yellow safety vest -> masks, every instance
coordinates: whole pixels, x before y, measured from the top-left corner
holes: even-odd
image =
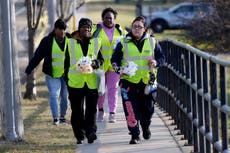
[[[105,72],[109,70],[111,71],[115,71],[114,70],[111,64],[111,58],[114,51],[114,45],[117,40],[121,35],[117,28],[114,28],[113,39],[111,43],[110,42],[108,37],[104,29],[101,26],[101,29],[98,35],[96,36],[99,37],[102,41],[102,47],[101,52],[103,56],[104,60],[103,66],[104,64],[104,70]],[[96,26],[94,26],[92,31],[96,31],[97,30]],[[122,33],[124,33],[122,29],[121,28]]]
[[[56,38],[53,38],[52,49],[52,70],[53,78],[58,78],[62,76],[64,72],[64,66],[65,54],[67,46],[68,40],[69,40],[66,36],[64,42],[65,40],[64,50],[62,51],[58,45],[55,39]]]
[[[77,43],[77,40],[73,39],[72,39],[68,42],[70,42],[69,46],[70,64],[68,75],[68,85],[73,88],[83,88],[85,83],[86,83],[89,89],[97,89],[97,82],[96,75],[94,72],[90,74],[84,74],[80,72],[77,68],[76,64],[78,60],[84,56],[81,47],[80,43]],[[101,46],[101,41],[97,38],[93,38],[95,39],[91,39],[88,47],[88,51],[87,56],[93,60],[98,58],[97,57],[98,53]]]
[[[128,65],[127,64],[128,61],[133,61],[138,66],[138,70],[136,71],[135,75],[131,77],[126,75],[122,76],[121,79],[125,79],[133,83],[137,83],[141,81],[141,79],[146,84],[148,83],[150,75],[149,74],[150,69],[149,68],[148,63],[148,59],[153,57],[154,53],[155,45],[156,41],[153,37],[147,36],[149,37],[145,38],[144,43],[141,54],[138,49],[134,43],[128,39],[127,38],[123,38],[121,42],[123,46],[123,50],[122,48],[123,54],[123,59],[121,63],[122,66]],[[156,68],[155,71],[154,73],[156,73]]]
[[[114,34],[112,42],[110,43],[109,39],[103,28],[102,29],[100,33],[100,36],[99,37],[103,40],[102,43],[102,53],[104,60],[104,70],[105,72],[109,70],[112,71],[114,71],[112,67],[111,62],[110,60],[114,51],[113,50],[114,45],[116,41],[120,36],[120,35],[119,31],[115,28],[114,30]]]

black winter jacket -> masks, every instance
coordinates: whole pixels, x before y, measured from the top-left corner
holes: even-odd
[[[51,32],[50,34],[42,39],[38,47],[35,52],[34,56],[33,57],[30,61],[25,71],[25,72],[28,76],[38,65],[43,58],[44,60],[42,70],[45,74],[50,76],[53,77],[52,68],[52,47],[53,39],[55,36],[54,32]],[[63,50],[64,47],[65,46],[58,43],[59,47]],[[71,37],[70,34],[67,33],[66,35],[69,39]]]

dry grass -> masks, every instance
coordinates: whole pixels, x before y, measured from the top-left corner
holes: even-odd
[[[39,153],[45,153],[43,152],[52,153],[56,152],[65,153],[72,153],[76,151],[76,141],[73,135],[72,129],[70,124],[66,125],[62,125],[56,126],[52,125],[52,117],[50,109],[49,104],[48,94],[44,79],[44,74],[42,74],[40,68],[37,72],[38,76],[37,83],[37,100],[32,101],[23,99],[22,102],[22,109],[24,121],[24,128],[25,132],[23,141],[15,143],[10,142],[0,141],[0,152],[3,153],[32,153],[30,152]],[[70,118],[70,108],[68,109],[67,120],[71,119]],[[22,86],[22,96],[25,91],[25,86]]]

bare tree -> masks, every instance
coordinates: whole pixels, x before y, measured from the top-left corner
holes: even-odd
[[[201,19],[199,20],[195,20],[191,22],[191,28],[190,28],[185,32],[187,32],[187,36],[194,42],[194,46],[196,44],[206,44],[206,49],[213,52],[230,52],[230,48],[229,44],[230,40],[230,11],[228,11],[230,7],[230,1],[222,0],[205,0],[213,9],[209,15],[205,16]],[[202,11],[201,14],[202,16]]]
[[[35,34],[37,29],[41,16],[44,3],[44,0],[42,0],[41,4],[39,5],[37,4],[37,0],[33,3],[32,4],[32,0],[26,0],[27,14],[28,35],[28,56],[29,62],[32,57],[33,57],[34,53],[35,45],[34,46]],[[35,82],[36,77],[34,71],[29,75],[27,77],[26,87],[26,91],[24,97],[24,98],[29,99],[36,99],[36,90],[35,86],[36,82]]]
[[[74,5],[73,1],[76,1],[76,5],[75,8],[76,10],[80,8],[85,2],[85,0],[58,0],[57,3],[57,10],[56,8],[57,15],[59,18],[63,18],[66,22],[68,22],[74,14],[74,10],[71,8],[73,8],[72,5]]]

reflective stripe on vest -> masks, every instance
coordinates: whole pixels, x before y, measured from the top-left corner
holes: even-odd
[[[120,35],[119,31],[115,28],[114,29],[113,38],[112,42],[110,42],[108,37],[106,33],[102,27],[98,36],[100,39],[101,37],[102,43],[101,52],[103,56],[104,60],[104,71],[106,72],[107,70],[114,71],[111,64],[110,60],[112,56],[113,52],[113,48],[116,41],[120,36]]]
[[[95,73],[88,74],[84,74],[79,71],[76,66],[77,61],[84,56],[82,51],[81,46],[76,40],[72,39],[70,41],[70,51],[69,49],[70,57],[70,65],[68,75],[68,85],[73,88],[80,88],[84,87],[85,82],[89,88],[92,89],[96,89],[97,87],[96,77]],[[96,59],[100,48],[100,42],[96,37],[95,39],[91,39],[89,44],[88,49],[87,56],[93,60],[94,59]]]
[[[62,51],[58,45],[55,39],[56,38],[53,38],[52,49],[52,72],[53,78],[57,78],[62,76],[64,72],[64,66],[65,54],[67,46],[68,40],[69,39],[65,37],[65,38],[64,42],[65,40],[64,50]]]
[[[131,77],[127,76],[122,76],[122,78],[134,83],[137,83],[142,79],[145,84],[147,84],[149,79],[149,72],[148,59],[153,57],[154,53],[155,46],[156,40],[151,37],[149,37],[144,40],[143,39],[144,43],[141,54],[135,44],[131,41],[130,41],[125,38],[121,41],[123,46],[124,46],[122,51],[123,51],[124,55],[123,53],[122,67],[126,65],[128,61],[132,61],[136,63],[138,65],[138,69],[136,72],[135,76]]]

